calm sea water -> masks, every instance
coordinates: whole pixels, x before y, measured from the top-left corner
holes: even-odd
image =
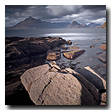
[[[73,60],[69,60],[62,56],[62,53],[61,55],[61,59],[56,61],[58,65],[62,66],[69,67],[76,64],[75,68],[80,68],[86,66],[92,66],[103,63],[104,62],[99,61],[98,59],[98,55],[103,52],[105,52],[105,50],[100,49],[100,45],[103,43],[106,43],[106,29],[100,29],[80,28],[73,28],[69,29],[44,29],[28,30],[5,30],[5,37],[17,36],[20,37],[45,37],[49,36],[54,37],[61,37],[65,39],[66,40],[71,40],[73,44],[68,47],[76,46],[80,48],[81,49],[85,49],[85,53],[81,55],[77,58]],[[94,45],[94,48],[91,48],[89,47],[93,45]]]

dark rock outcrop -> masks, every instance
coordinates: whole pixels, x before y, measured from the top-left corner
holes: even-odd
[[[106,91],[106,81],[97,73],[91,68],[89,66],[85,67],[76,71],[79,73],[84,77],[90,82],[100,91]],[[105,72],[104,74],[106,74]],[[98,67],[98,69],[99,69],[99,68]]]
[[[37,60],[40,57],[45,58],[46,56],[47,49],[48,50],[52,48],[53,48],[57,49],[55,47],[59,46],[66,43],[67,45],[67,43],[64,39],[57,37],[36,37],[34,38],[24,38],[23,40],[23,38],[19,40],[19,37],[17,41],[14,40],[14,42],[12,37],[12,41],[8,41],[12,43],[10,43],[5,46],[5,52],[6,66],[6,70],[22,64],[24,63],[26,64],[33,63],[31,62],[32,60],[30,59],[34,59],[35,60],[37,56],[38,56]],[[10,38],[5,38],[8,39]]]
[[[34,38],[25,38],[22,40],[18,40],[20,41],[13,42],[9,44],[7,44],[5,50],[6,50],[6,54],[12,51],[12,53],[14,52],[18,54],[19,55],[21,55],[33,53],[39,52],[38,53],[42,52],[42,53],[47,51],[48,49],[56,47],[62,44],[67,43],[64,39],[57,37],[53,37],[49,38],[51,37],[45,37],[47,38],[43,37],[39,38],[41,37],[36,37]]]
[[[57,48],[59,46],[65,44],[67,44],[67,41],[59,37],[36,37],[30,38],[18,37],[14,36],[12,37],[6,37],[5,40],[5,73],[5,77],[6,93],[6,97],[10,96],[16,93],[16,91],[20,91],[19,90],[22,86],[20,79],[20,77],[27,69],[41,65],[43,65],[44,64],[46,60],[47,52],[50,49],[57,51],[61,49]]]

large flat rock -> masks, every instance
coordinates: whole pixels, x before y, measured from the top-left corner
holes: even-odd
[[[77,49],[79,50],[68,51],[70,52],[64,52],[63,55],[68,59],[72,59],[76,57],[77,57],[85,52],[85,50],[81,49]]]

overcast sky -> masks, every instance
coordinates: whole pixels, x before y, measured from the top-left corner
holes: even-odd
[[[35,17],[33,18],[40,19],[45,21],[56,22],[68,22],[77,21],[79,23],[85,23],[87,24],[92,22],[94,23],[103,24],[106,20],[106,6],[104,5],[6,5],[5,8],[5,26],[12,26],[16,24],[21,21],[22,21],[30,16]]]

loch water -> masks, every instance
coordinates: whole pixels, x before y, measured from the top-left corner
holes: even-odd
[[[71,60],[67,59],[61,54],[61,59],[56,61],[57,64],[62,67],[73,67],[74,69],[81,68],[87,66],[93,66],[104,63],[102,62],[98,59],[98,56],[103,52],[105,52],[105,50],[100,49],[100,45],[103,43],[106,43],[106,29],[88,28],[57,28],[55,29],[45,29],[23,30],[5,30],[5,37],[17,36],[20,37],[49,37],[47,36],[56,37],[61,37],[66,40],[71,40],[72,42],[72,44],[71,45],[67,45],[65,46],[70,47],[75,46],[85,50],[85,52],[81,55],[75,59]],[[89,47],[93,45],[93,48],[91,48]],[[46,62],[48,62],[47,60]]]

